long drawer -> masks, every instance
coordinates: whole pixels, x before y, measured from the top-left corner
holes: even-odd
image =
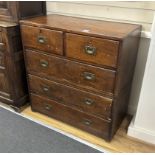
[[[115,71],[110,70],[85,64],[81,63],[80,63],[62,58],[50,55],[43,54],[36,52],[28,50],[26,50],[25,56],[26,54],[27,68],[28,73],[44,77],[48,79],[52,79],[61,81],[63,83],[67,84],[71,84],[74,86],[78,86],[86,89],[104,92],[108,93],[113,94],[114,83],[115,79]]]
[[[111,122],[109,121],[105,121],[96,117],[89,115],[79,111],[75,110],[64,105],[58,103],[52,100],[47,99],[43,97],[32,94],[31,95],[31,105],[33,110],[40,112],[47,115],[64,122],[69,124],[74,125],[74,126],[89,132],[96,135],[104,138],[108,140],[109,138],[109,132],[111,124]]]
[[[33,93],[44,96],[59,102],[69,106],[73,108],[84,112],[89,114],[89,113],[102,118],[110,120],[111,116],[111,113],[112,99],[106,98],[102,96],[89,93],[85,91],[82,91],[78,89],[61,84],[59,84],[59,83],[47,80],[31,75],[29,75],[29,83],[30,91]]]

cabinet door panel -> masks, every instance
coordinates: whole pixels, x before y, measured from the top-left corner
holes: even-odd
[[[4,61],[5,58],[4,51],[5,53],[4,44],[0,42],[0,66],[5,66],[5,61],[4,63],[5,59]]]
[[[10,96],[9,93],[9,84],[7,79],[6,74],[4,69],[0,69],[0,95],[5,97],[9,97]]]
[[[0,1],[0,8],[4,8],[2,9],[7,8],[7,2],[5,1]]]

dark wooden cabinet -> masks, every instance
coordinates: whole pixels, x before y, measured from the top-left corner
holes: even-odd
[[[31,17],[33,17],[46,14],[46,6],[45,2],[39,1],[28,1],[30,2],[24,1],[1,1],[0,4],[0,20],[12,22],[19,22],[19,20]]]
[[[0,58],[1,62],[0,67],[0,101],[8,104],[13,106],[13,105],[18,107],[23,105],[25,102],[27,98],[27,94],[25,74],[25,70],[23,57],[22,46],[20,36],[19,26],[15,24],[8,23],[2,22],[6,25],[1,25],[1,21],[0,23],[1,33],[1,41],[0,46],[1,44],[0,54],[1,52]]]
[[[127,24],[85,19],[56,15],[49,15],[21,21],[21,28],[27,74],[32,110],[40,112],[54,118],[72,125],[110,141],[117,130],[125,115],[127,110],[131,84],[135,66],[141,29],[141,25]]]
[[[27,85],[24,60],[22,43],[21,39],[20,28],[18,23],[20,19],[24,19],[31,16],[35,16],[44,15],[45,13],[45,2],[13,2],[1,1],[0,4],[0,102],[6,103],[7,104],[11,106],[17,110],[21,107],[26,104],[28,97]]]

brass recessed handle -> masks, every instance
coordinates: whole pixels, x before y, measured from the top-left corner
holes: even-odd
[[[4,51],[5,48],[3,47],[5,47],[4,44],[5,43],[0,43],[0,50],[3,51]]]
[[[48,63],[49,65],[48,61],[44,60],[40,60],[40,64],[41,66],[46,68],[47,66],[48,68]]]
[[[83,123],[84,124],[88,126],[92,124],[92,121],[88,120],[84,120]]]
[[[49,88],[47,87],[43,87],[43,91],[48,92],[49,90]]]
[[[108,111],[108,108],[106,107],[103,109],[106,111]]]
[[[37,38],[38,43],[43,44],[45,44],[47,40],[45,36],[40,36],[40,34]]]
[[[88,72],[83,72],[83,76],[85,80],[94,81],[95,79],[95,74]]]
[[[84,102],[86,105],[90,105],[94,104],[94,100],[87,98],[86,98]]]
[[[48,105],[47,106],[46,104],[45,109],[49,111],[50,110],[52,109],[52,106]]]
[[[83,48],[85,49],[85,53],[89,55],[95,55],[96,53],[96,47],[90,46],[91,45],[87,45]]]

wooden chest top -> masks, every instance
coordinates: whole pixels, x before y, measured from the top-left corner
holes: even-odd
[[[117,40],[121,40],[126,37],[132,32],[136,29],[140,29],[140,25],[133,24],[129,24],[116,22],[110,22],[98,20],[93,20],[81,18],[65,16],[61,15],[47,15],[49,16],[44,16],[32,18],[28,20],[21,20],[20,22],[21,24],[25,24],[33,26],[37,26],[47,28],[52,28],[68,32],[72,32],[80,34],[84,34],[93,36],[107,38],[111,38]]]

